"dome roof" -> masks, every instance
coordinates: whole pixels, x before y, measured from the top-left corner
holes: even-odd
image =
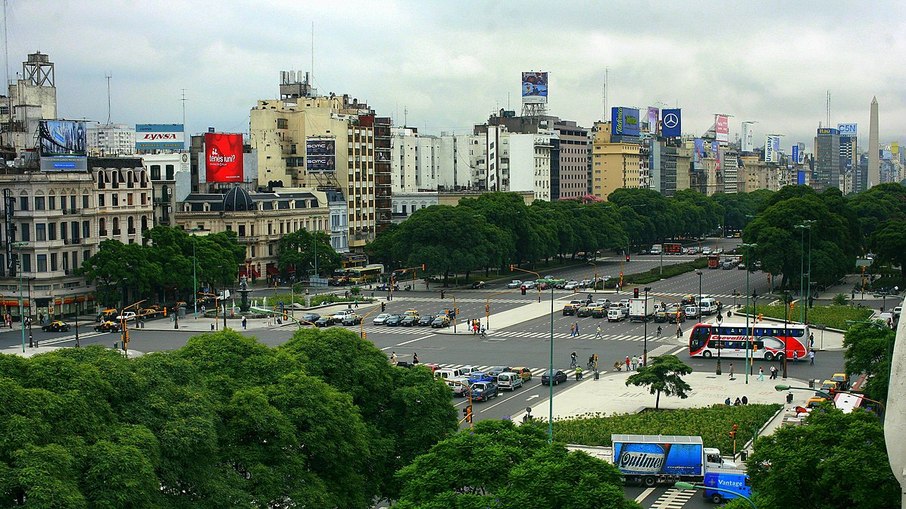
[[[248,191],[241,187],[237,186],[232,188],[224,195],[223,202],[223,211],[248,211],[255,210],[254,201]]]

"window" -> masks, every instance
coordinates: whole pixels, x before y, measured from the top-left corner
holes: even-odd
[[[37,266],[37,272],[47,272],[47,254],[39,254],[36,256]]]
[[[111,197],[111,205],[115,207],[116,206],[118,206],[118,202],[119,202],[118,198],[118,194],[114,193]]]
[[[83,250],[83,254],[82,259],[83,259],[83,263],[88,260],[89,260],[90,256],[90,250]]]
[[[85,209],[89,208],[89,196],[86,194],[85,193],[82,197],[82,208]]]
[[[89,238],[90,236],[90,222],[88,221],[83,221],[82,224],[82,237],[85,238]]]
[[[48,223],[47,226],[47,238],[52,241],[57,239],[57,227],[56,223]]]
[[[238,236],[241,237],[245,237],[246,235],[246,230],[245,225],[239,225],[238,228]]]
[[[42,223],[35,223],[35,241],[46,241],[46,224]]]
[[[21,211],[25,211],[30,210],[29,207],[29,201],[28,196],[20,196],[20,203],[19,208]]]
[[[70,209],[73,211],[77,210],[76,209],[76,197],[75,195],[71,195],[70,198]]]
[[[174,165],[170,164],[169,164],[165,166],[166,176],[166,180],[173,180],[174,178]]]
[[[30,225],[27,223],[21,223],[19,230],[21,233],[21,240],[26,242],[31,240],[30,229]]]
[[[53,271],[57,271],[58,269],[58,254],[56,253],[51,253],[50,256],[50,270]],[[65,257],[65,252],[64,255]]]
[[[105,195],[103,194],[99,194],[98,197],[98,206],[101,207],[105,207]]]
[[[160,165],[152,165],[150,166],[151,174],[151,179],[154,180],[160,180],[161,176]]]
[[[20,254],[21,263],[21,267],[23,272],[32,272],[31,254],[25,253]]]
[[[36,196],[34,202],[35,200],[34,206],[35,204],[35,210],[45,210],[45,197],[43,196]]]
[[[134,205],[133,200],[133,192],[132,194],[131,192],[127,194],[127,204],[131,206],[132,205]]]
[[[48,197],[48,210],[55,210],[56,208],[56,197],[55,195],[51,195],[49,196]]]

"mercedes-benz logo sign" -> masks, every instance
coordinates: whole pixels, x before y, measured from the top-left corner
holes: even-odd
[[[665,115],[663,121],[663,125],[668,128],[673,128],[677,126],[679,122],[678,114],[673,113]]]

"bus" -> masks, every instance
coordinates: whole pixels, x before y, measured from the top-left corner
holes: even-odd
[[[370,264],[363,267],[348,268],[346,271],[348,275],[348,279],[351,284],[359,284],[378,281],[384,272],[384,268],[383,264]]]
[[[751,324],[747,329],[745,323],[723,323],[719,325],[700,323],[693,327],[689,341],[689,357],[717,357],[719,348],[721,357],[734,358],[746,358],[747,354],[752,358],[760,357],[766,360],[781,360],[785,357],[802,360],[806,358],[809,330],[808,326],[799,324],[787,324],[785,328],[783,324]]]

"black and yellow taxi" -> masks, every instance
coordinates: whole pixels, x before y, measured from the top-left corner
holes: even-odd
[[[60,320],[54,320],[41,327],[44,332],[68,332],[70,328],[70,325]]]

